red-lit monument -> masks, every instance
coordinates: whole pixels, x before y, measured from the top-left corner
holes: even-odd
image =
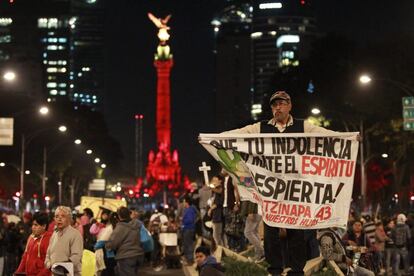
[[[164,204],[167,204],[167,193],[177,192],[180,186],[181,180],[181,169],[178,157],[178,151],[174,150],[171,154],[171,123],[170,100],[170,72],[173,65],[173,59],[170,48],[167,44],[169,37],[168,30],[170,29],[167,25],[170,15],[163,19],[159,19],[148,13],[149,17],[159,29],[158,33],[158,37],[160,41],[154,59],[154,65],[157,70],[157,90],[156,113],[157,151],[155,152],[151,150],[148,157],[148,165],[146,169],[146,178],[149,185],[150,183],[149,195],[153,196],[162,191]]]

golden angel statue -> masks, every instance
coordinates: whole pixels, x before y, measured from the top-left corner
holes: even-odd
[[[149,18],[155,25],[159,30],[158,33],[158,37],[161,43],[161,44],[165,44],[165,42],[169,39],[170,35],[169,36],[168,30],[170,30],[170,27],[166,25],[171,17],[171,15],[166,16],[164,19],[155,17],[152,13],[148,13],[148,16]]]

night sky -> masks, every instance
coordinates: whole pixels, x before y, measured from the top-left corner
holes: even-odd
[[[208,154],[197,142],[198,134],[204,132],[215,132],[212,115],[213,109],[214,81],[215,76],[213,55],[214,35],[210,22],[220,2],[215,0],[113,0],[108,8],[106,22],[106,59],[106,92],[103,109],[111,133],[121,144],[124,155],[125,168],[132,168],[134,157],[134,114],[139,113],[144,114],[144,161],[150,149],[156,149],[155,132],[155,115],[156,71],[152,64],[154,55],[158,41],[156,28],[146,15],[149,11],[159,17],[164,17],[171,12],[172,16],[170,21],[171,31],[170,45],[174,56],[175,65],[172,70],[171,83],[172,109],[172,149],[178,149],[183,172],[188,175],[201,178],[197,168],[201,162],[209,159]],[[408,0],[389,1],[385,0],[319,0],[315,0],[314,5],[319,28],[323,32],[332,32],[343,35],[360,44],[391,37],[401,33],[412,36],[414,32],[414,1]]]

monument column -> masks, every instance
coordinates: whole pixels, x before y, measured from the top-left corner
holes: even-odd
[[[152,194],[159,197],[162,193],[162,198],[158,198],[165,204],[168,203],[167,197],[175,190],[179,189],[181,182],[181,168],[179,164],[177,149],[171,153],[171,134],[170,81],[170,73],[173,66],[173,57],[167,44],[169,37],[168,30],[170,29],[167,25],[170,15],[163,19],[154,17],[150,12],[148,16],[153,23],[158,27],[158,32],[159,44],[154,59],[154,65],[157,71],[157,79],[156,122],[157,150],[149,152],[147,171],[146,172],[147,181],[151,186]]]

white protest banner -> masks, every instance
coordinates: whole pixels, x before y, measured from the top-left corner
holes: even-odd
[[[352,192],[359,143],[357,139],[358,133],[350,133],[319,134],[313,133],[264,134],[200,134],[200,142],[206,149],[230,174],[233,178],[233,183],[237,183],[239,192],[243,200],[248,200],[258,203],[262,208],[264,222],[270,226],[297,229],[317,229],[329,227],[346,227]]]

